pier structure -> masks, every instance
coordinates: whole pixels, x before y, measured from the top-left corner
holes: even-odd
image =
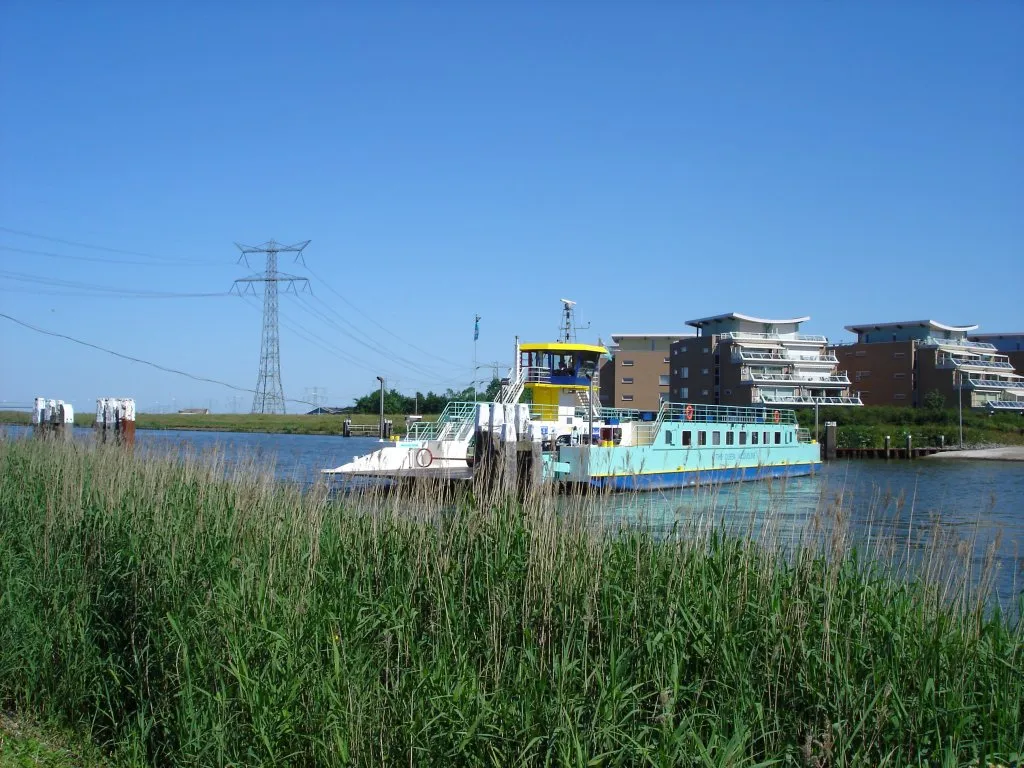
[[[100,443],[114,443],[123,445],[130,448],[134,445],[135,431],[136,404],[133,398],[102,397],[97,399],[96,418],[94,426],[97,438]]]
[[[74,410],[72,405],[61,400],[49,399],[42,397],[36,397],[33,404],[32,419],[33,430],[37,436],[65,439],[71,439],[74,425]]]

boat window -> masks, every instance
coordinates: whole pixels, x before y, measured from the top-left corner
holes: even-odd
[[[758,440],[759,436],[758,432],[755,431],[751,433],[751,444],[756,445],[758,444]]]
[[[690,446],[692,443],[692,433],[689,429],[682,432],[682,446]]]
[[[735,433],[729,430],[726,434],[726,445],[733,445],[735,438]]]
[[[665,442],[668,446],[673,444],[673,436],[671,431],[666,430],[665,435]]]
[[[716,430],[712,432],[712,445],[721,445],[721,432]]]
[[[707,432],[702,430],[698,432],[698,445],[703,446],[707,444]]]
[[[739,433],[739,445],[746,445],[747,441],[747,432],[742,430]]]
[[[776,445],[781,444],[781,433],[779,432],[775,432],[775,443]]]
[[[765,431],[763,434],[763,444],[767,445],[768,443],[769,445],[769,432]]]

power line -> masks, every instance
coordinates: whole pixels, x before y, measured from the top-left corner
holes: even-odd
[[[150,261],[131,260],[66,254],[49,251],[23,248],[7,245],[0,245],[0,250],[31,255],[67,260],[124,265],[131,265],[153,267],[177,267],[181,265],[177,262],[157,263]],[[201,262],[209,266],[220,266],[211,263]]]
[[[4,279],[50,287],[57,287],[91,291],[99,294],[141,298],[176,298],[206,296],[225,296],[227,293],[180,293],[161,291],[152,291],[141,289],[127,289],[87,283],[31,274],[0,270],[0,279]]]
[[[0,231],[15,235],[86,249],[123,255],[134,256],[171,262],[201,264],[214,265],[212,261],[180,257],[158,255],[140,251],[114,248],[40,234],[12,228],[0,225]]]

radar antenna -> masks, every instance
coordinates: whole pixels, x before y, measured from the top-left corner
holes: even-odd
[[[563,298],[559,300],[563,303],[563,313],[562,324],[559,333],[559,341],[566,343],[576,342],[576,332],[578,328],[586,329],[590,327],[589,323],[585,326],[577,326],[575,322],[575,312],[574,308],[577,302],[569,299]]]

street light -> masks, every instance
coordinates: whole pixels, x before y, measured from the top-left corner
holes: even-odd
[[[384,377],[376,376],[376,378],[380,383],[380,407],[379,430],[379,436],[382,441],[384,438],[384,405],[385,383]]]

